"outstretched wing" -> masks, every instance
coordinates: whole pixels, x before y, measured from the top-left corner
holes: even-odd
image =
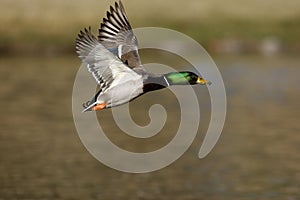
[[[142,68],[140,59],[138,51],[138,44],[137,39],[133,32],[130,24],[125,12],[125,10],[120,0],[119,3],[115,2],[115,7],[110,6],[110,11],[107,11],[107,18],[103,18],[103,21],[100,26],[98,39],[104,46],[121,59],[123,63],[127,64],[131,68],[135,68],[139,67]]]
[[[93,34],[91,31],[91,28],[81,31],[76,40],[76,46],[77,52],[84,63],[86,63],[89,71],[93,74],[93,76],[99,85],[102,92],[105,92],[106,89],[116,84],[122,84],[121,81],[122,81],[121,77],[125,77],[130,80],[130,79],[134,79],[140,76],[135,72],[129,68],[118,58],[101,44]]]

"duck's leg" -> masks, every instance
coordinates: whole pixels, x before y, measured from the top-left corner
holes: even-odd
[[[101,103],[103,104],[98,104],[91,109],[94,111],[101,110],[105,108],[106,108],[106,102]]]

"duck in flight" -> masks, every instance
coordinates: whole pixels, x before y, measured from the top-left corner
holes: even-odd
[[[116,106],[127,103],[145,93],[175,85],[193,85],[198,84],[205,85],[210,83],[194,73],[189,71],[174,72],[158,75],[149,73],[143,68],[138,51],[138,44],[137,39],[133,32],[121,1],[116,2],[114,7],[110,6],[110,11],[107,11],[107,15],[104,19],[100,26],[98,39],[92,32],[90,27],[79,32],[76,42],[76,50],[81,60],[86,64],[89,71],[95,79],[100,89],[91,100],[83,104],[84,109],[83,112],[88,111],[95,111]]]

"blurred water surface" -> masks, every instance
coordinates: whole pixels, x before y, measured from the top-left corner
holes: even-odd
[[[197,156],[209,118],[209,97],[206,88],[199,89],[199,95],[202,100],[200,129],[197,138],[183,157],[167,168],[149,174],[130,174],[118,172],[101,164],[90,155],[80,141],[74,126],[71,109],[71,101],[73,82],[81,60],[74,57],[58,57],[32,58],[1,57],[0,62],[0,98],[1,104],[0,125],[0,199],[219,199],[284,199],[291,200],[300,198],[300,158],[299,151],[300,135],[299,116],[300,118],[299,90],[300,60],[296,58],[278,58],[242,57],[221,58],[215,59],[225,81],[228,100],[228,110],[226,123],[221,137],[215,148],[205,159],[199,160]],[[145,125],[149,122],[148,109],[153,103],[159,103],[166,107],[168,114],[166,126],[157,136],[147,139],[134,139],[121,132],[113,122],[110,110],[101,111],[98,115],[98,119],[112,141],[127,150],[141,152],[151,151],[161,147],[170,141],[178,127],[180,116],[177,101],[167,89],[148,94],[130,103],[133,118],[139,125]]]

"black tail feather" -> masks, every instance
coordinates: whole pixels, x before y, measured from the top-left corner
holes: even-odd
[[[92,99],[82,104],[83,108],[85,108],[85,109],[91,105],[92,104],[96,102],[99,95],[102,91],[101,88]]]

